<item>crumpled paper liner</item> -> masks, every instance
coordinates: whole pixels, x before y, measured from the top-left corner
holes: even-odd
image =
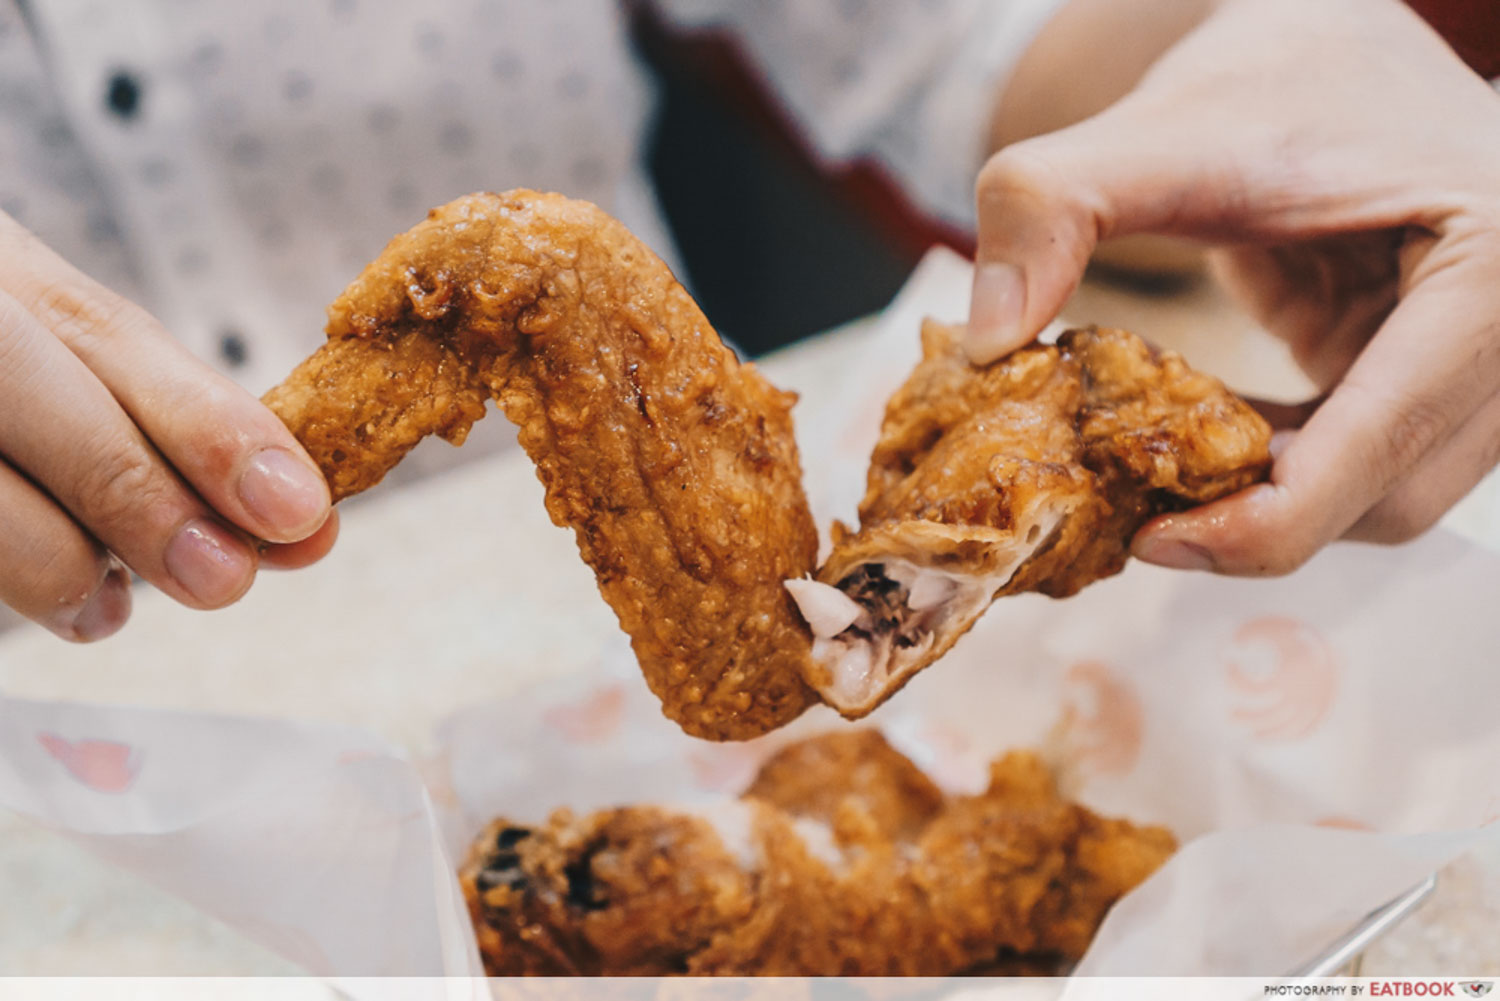
[[[1185,843],[1180,853],[1112,912],[1077,972],[1092,975],[1278,975],[1306,962],[1363,916],[1494,831],[1500,812],[1499,617],[1494,614],[1500,559],[1441,531],[1399,550],[1337,544],[1288,579],[1230,580],[1136,565],[1064,602],[1027,594],[999,602],[967,638],[868,720],[951,791],[976,790],[988,759],[1013,746],[1043,747],[1083,802],[1104,812],[1169,825]],[[821,708],[761,742],[719,746],[690,739],[661,717],[622,640],[596,671],[546,685],[499,705],[462,708],[442,729],[439,756],[419,764],[356,730],[263,719],[0,699],[0,801],[178,894],[312,973],[333,977],[478,974],[477,955],[452,870],[468,839],[494,813],[538,820],[557,805],[583,809],[645,800],[700,806],[737,793],[772,749],[820,728],[848,725]],[[840,387],[807,387],[798,417],[809,491],[820,520],[852,514],[883,401],[914,361],[920,315],[961,316],[968,271],[941,253],[926,260],[882,323],[856,344]]]

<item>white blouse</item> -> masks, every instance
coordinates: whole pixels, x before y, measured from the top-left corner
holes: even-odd
[[[0,0],[0,207],[82,269],[148,307],[189,347],[258,393],[273,384],[320,342],[325,306],[392,235],[415,223],[427,208],[473,190],[531,186],[592,200],[618,216],[671,260],[671,250],[640,161],[654,95],[628,44],[626,6],[614,0],[258,0]],[[988,117],[1005,75],[1059,0],[656,0],[658,13],[682,27],[719,27],[733,33],[825,158],[879,157],[928,210],[966,224]]]

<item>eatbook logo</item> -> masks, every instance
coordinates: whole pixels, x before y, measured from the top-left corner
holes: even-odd
[[[1493,988],[1493,982],[1489,981],[1470,981],[1459,984],[1461,990],[1465,996],[1470,997],[1477,998],[1486,996],[1490,994]]]

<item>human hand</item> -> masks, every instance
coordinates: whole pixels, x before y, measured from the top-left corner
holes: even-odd
[[[1201,508],[1152,521],[1134,540],[1134,555],[1163,565],[1241,574],[1288,573],[1336,537],[1398,543],[1424,532],[1500,460],[1500,98],[1416,16],[1395,0],[1229,0],[1158,62],[1135,90],[1108,110],[1076,126],[1007,147],[989,161],[978,181],[979,240],[968,348],[976,362],[988,361],[1030,340],[1063,308],[1100,238],[1139,233],[1176,234],[1218,244],[1216,270],[1268,328],[1287,340],[1298,361],[1325,391],[1318,400],[1269,413],[1289,430],[1276,437],[1271,481]]]
[[[199,362],[144,311],[83,276],[8,217],[0,214],[0,513],[0,600],[67,639],[90,642],[115,632],[130,615],[129,568],[170,596],[193,608],[216,608],[232,603],[248,589],[258,566],[293,567],[313,562],[330,548],[337,533],[325,481],[287,429],[251,395]]]

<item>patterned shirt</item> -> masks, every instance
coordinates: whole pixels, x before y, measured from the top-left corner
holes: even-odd
[[[592,200],[618,216],[671,260],[671,249],[640,161],[654,98],[649,80],[630,48],[626,5],[613,0],[261,0],[248,3],[176,0],[0,0],[0,206],[81,269],[149,308],[192,349],[257,393],[272,385],[321,341],[324,307],[391,236],[413,224],[427,208],[473,190],[534,186]],[[934,215],[965,223],[989,114],[1007,71],[1060,0],[658,0],[652,7],[672,24],[731,31],[824,158],[877,157]]]

